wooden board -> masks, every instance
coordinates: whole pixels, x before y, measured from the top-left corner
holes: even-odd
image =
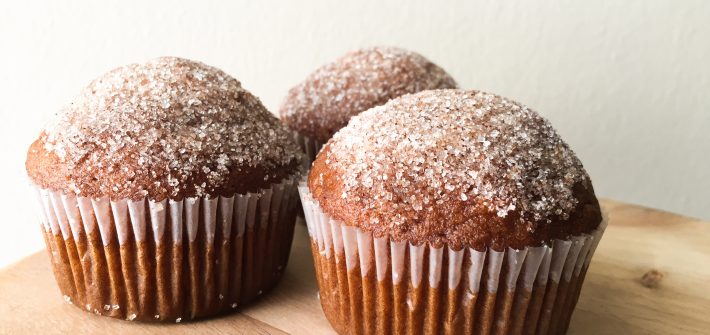
[[[709,223],[651,209],[605,200],[604,205],[610,216],[610,224],[591,265],[579,303],[571,324],[569,334],[710,334],[710,227]],[[334,334],[320,309],[305,227],[301,224],[297,229],[290,261],[284,278],[277,288],[255,304],[234,315],[198,322],[178,324],[144,324],[93,316],[63,302],[53,278],[46,253],[38,253],[0,271],[0,333],[29,334],[69,333],[74,334],[178,334],[187,333],[210,334]],[[650,270],[657,270],[664,275],[655,288],[647,288],[641,281],[642,276]]]

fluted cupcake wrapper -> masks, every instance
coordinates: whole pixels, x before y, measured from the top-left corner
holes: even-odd
[[[160,201],[95,199],[75,196],[36,187],[40,205],[40,220],[56,278],[65,300],[92,313],[130,320],[178,322],[228,312],[252,300],[275,285],[287,263],[292,238],[298,200],[296,192],[297,175],[257,192],[217,198],[200,197]]]
[[[301,185],[299,191],[310,236],[320,298],[325,315],[339,334],[561,334],[565,333],[580,292],[583,279],[593,254],[606,226],[606,218],[594,233],[572,237],[568,240],[554,240],[551,245],[501,251],[490,250],[480,251],[469,248],[455,250],[445,246],[438,248],[426,244],[418,245],[377,237],[356,227],[343,225],[323,212],[306,187]]]
[[[325,143],[319,141],[308,136],[304,135],[299,132],[294,130],[292,133],[294,139],[298,144],[301,148],[305,154],[303,161],[304,171],[308,171],[316,157]]]

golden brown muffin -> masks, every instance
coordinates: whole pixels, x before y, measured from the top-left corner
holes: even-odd
[[[601,212],[590,180],[579,159],[545,119],[526,106],[500,96],[478,91],[454,90],[430,90],[396,98],[356,116],[327,143],[312,165],[306,186],[300,191],[311,239],[322,304],[326,316],[339,334],[393,333],[446,334],[561,334],[566,331],[588,264],[604,228]]]
[[[553,239],[591,232],[601,221],[600,209],[588,176],[576,156],[560,138],[548,122],[527,107],[502,97],[477,91],[439,90],[404,96],[372,110],[357,118],[328,143],[314,163],[309,178],[309,186],[313,196],[328,214],[348,225],[354,225],[369,231],[418,244],[425,242],[438,245],[445,243],[455,247],[496,248],[538,246]]]
[[[26,165],[30,178],[41,187],[93,197],[109,196],[113,198],[149,198],[157,200],[209,195],[216,196],[253,191],[278,181],[296,170],[301,158],[293,141],[257,98],[241,87],[240,82],[217,68],[184,59],[164,57],[145,64],[134,64],[116,69],[98,78],[82,91],[78,98],[60,112],[29,150]]]
[[[302,154],[288,131],[268,112],[257,98],[241,87],[239,82],[219,69],[186,59],[163,57],[145,63],[128,65],[106,73],[89,84],[73,102],[61,111],[30,147],[26,163],[27,171],[38,192],[45,238],[58,284],[66,301],[92,313],[130,320],[179,322],[228,312],[255,299],[276,284],[286,266],[298,202],[295,185],[299,177]]]
[[[393,47],[374,47],[350,52],[313,72],[301,83],[290,89],[280,108],[281,119],[289,128],[318,143],[324,143],[337,131],[346,125],[352,116],[371,108],[382,104],[393,98],[406,94],[431,89],[456,88],[456,83],[444,70],[417,53]]]

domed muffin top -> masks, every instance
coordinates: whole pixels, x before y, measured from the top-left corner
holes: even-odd
[[[546,120],[526,106],[496,95],[477,91],[451,90],[434,90],[403,96],[371,109],[355,117],[329,141],[314,163],[309,176],[309,190],[326,213],[348,225],[358,226],[375,234],[416,243],[447,244],[456,248],[467,247],[500,249],[507,247],[519,248],[541,244],[555,238],[564,238],[570,235],[591,232],[601,221],[600,210],[589,178],[578,159]]]
[[[59,112],[29,149],[26,165],[29,176],[39,186],[90,197],[108,196],[115,199],[148,197],[155,200],[193,196],[218,196],[257,190],[290,175],[297,170],[301,157],[298,147],[291,139],[287,130],[270,114],[256,97],[241,87],[239,82],[219,69],[186,59],[163,57],[141,64],[132,64],[112,70],[91,82],[74,101]]]
[[[280,108],[281,120],[292,129],[323,142],[327,141],[337,131],[346,125],[351,117],[370,108],[383,104],[389,100],[404,94],[433,89],[456,88],[456,83],[444,70],[417,53],[391,47],[376,47],[350,52],[310,74],[305,81],[290,89]]]

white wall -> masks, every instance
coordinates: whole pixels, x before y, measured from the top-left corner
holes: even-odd
[[[441,1],[422,3],[402,0],[385,3],[378,1],[258,1],[239,5],[237,1],[203,2],[181,5],[174,1],[121,1],[111,5],[89,0],[62,3],[58,1],[5,3],[0,8],[0,118],[0,173],[5,190],[0,193],[0,211],[4,228],[0,238],[0,266],[43,247],[23,168],[27,145],[38,135],[42,122],[94,77],[118,65],[164,55],[185,56],[220,67],[236,77],[274,110],[287,89],[316,67],[351,49],[373,45],[396,45],[419,51],[448,70],[463,87],[484,89],[524,101],[550,119],[581,158],[590,173],[599,195],[703,218],[710,219],[710,1],[633,0],[619,1]]]

